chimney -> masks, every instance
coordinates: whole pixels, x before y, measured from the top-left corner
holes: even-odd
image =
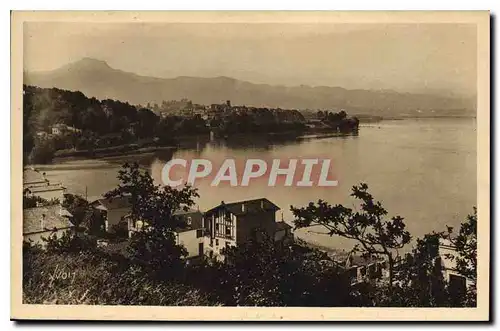
[[[246,204],[242,203],[242,212],[245,212],[245,205]]]
[[[43,214],[42,213],[41,224],[41,230],[44,230],[45,226],[45,216],[47,215]]]
[[[262,198],[261,203],[261,209],[264,209],[264,201]]]

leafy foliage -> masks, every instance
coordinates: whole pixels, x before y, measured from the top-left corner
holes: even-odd
[[[52,205],[59,204],[59,200],[56,198],[49,200],[40,197],[35,195],[25,195],[27,194],[23,195],[23,209],[28,208],[33,208],[39,206],[47,206]]]
[[[25,245],[23,251],[23,304],[63,304],[122,305],[177,306],[195,305],[202,306],[214,305],[218,303],[208,300],[207,296],[191,286],[180,283],[165,282],[152,279],[137,266],[118,258],[105,255],[98,251],[64,252],[44,251],[36,247]]]
[[[459,231],[455,236],[452,226],[447,228],[447,233],[443,234],[444,238],[449,240],[455,249],[457,255],[447,254],[447,258],[455,262],[455,268],[458,273],[467,278],[472,279],[475,283],[477,279],[477,210],[474,206],[473,214],[467,216],[466,222],[461,223]]]
[[[416,245],[411,252],[406,254],[403,260],[397,265],[396,280],[396,286],[393,294],[387,298],[392,306],[415,307],[442,307],[448,305],[448,296],[446,288],[446,283],[443,276],[443,270],[442,261],[440,255],[440,233],[433,233],[426,235],[422,238],[417,239]]]
[[[71,221],[72,224],[78,227],[82,224],[89,222],[88,218],[92,217],[93,212],[91,207],[86,199],[78,195],[72,194],[64,194],[64,199],[62,205],[68,212],[72,214]]]
[[[455,246],[457,254],[446,257],[455,262],[457,272],[476,281],[477,214],[470,215],[455,235],[450,227],[447,232],[433,233],[417,239],[414,248],[401,259],[395,252],[409,243],[411,238],[401,217],[386,218],[387,212],[371,195],[366,184],[354,185],[352,195],[360,201],[360,211],[355,211],[340,205],[332,206],[322,200],[302,208],[292,208],[297,228],[318,225],[327,228],[330,233],[357,241],[355,252],[360,252],[365,258],[386,257],[389,268],[389,280],[379,279],[351,283],[350,271],[323,252],[309,247],[300,241],[290,243],[275,240],[264,231],[256,230],[249,240],[223,249],[223,259],[205,256],[186,264],[187,251],[176,242],[174,231],[183,222],[174,216],[174,211],[191,206],[198,195],[196,189],[185,187],[179,190],[155,185],[150,175],[136,164],[125,164],[119,174],[120,186],[107,193],[108,197],[128,196],[132,203],[131,219],[142,221],[145,226],[135,232],[127,244],[128,254],[98,246],[96,238],[88,233],[66,231],[62,236],[54,233],[44,242],[44,246],[23,243],[23,302],[29,303],[82,304],[186,305],[291,306],[321,306],[460,307],[477,305],[474,285],[465,293],[455,293],[443,275],[443,261],[440,252],[440,240],[447,239]],[[84,219],[89,206],[82,197],[67,194],[63,205]],[[53,277],[57,270],[60,277]]]
[[[472,285],[467,290],[465,294],[465,305],[475,307],[477,303],[477,251],[477,210],[474,206],[473,214],[467,216],[466,221],[461,224],[458,234],[455,234],[452,227],[447,227],[447,232],[442,234],[443,238],[448,241],[454,248],[455,254],[446,254],[446,258],[454,262],[455,266],[455,271],[460,275],[471,281]]]
[[[56,149],[54,145],[51,141],[42,139],[33,139],[35,142],[31,150],[26,150],[27,159],[30,163],[39,164],[43,164],[50,163],[54,156]]]
[[[317,119],[319,119],[328,126],[337,130],[344,133],[350,132],[357,131],[359,126],[359,119],[356,117],[348,118],[346,113],[343,109],[339,112],[319,111],[316,114]]]
[[[297,244],[285,245],[281,242],[276,242],[263,231],[257,231],[255,236],[247,242],[235,247],[225,248],[224,259],[218,266],[219,270],[216,288],[223,294],[219,299],[226,304],[244,306],[338,306],[355,304],[355,300],[350,294],[350,287],[347,279],[342,271],[336,267],[335,263],[322,254]]]
[[[95,250],[97,246],[97,242],[96,239],[90,236],[87,236],[77,232],[71,231],[66,231],[60,236],[57,232],[53,233],[47,238],[41,238],[45,243],[45,248],[47,252],[52,253],[66,253],[71,252],[73,253],[85,251],[89,251],[91,252]]]
[[[383,218],[388,214],[379,201],[375,201],[373,197],[368,191],[368,186],[363,183],[358,186],[353,186],[351,195],[360,201],[361,211],[356,211],[339,204],[333,206],[320,199],[316,204],[311,202],[307,207],[297,208],[290,206],[295,218],[294,222],[296,229],[318,225],[327,229],[330,236],[336,235],[357,241],[354,251],[359,252],[366,258],[381,256],[388,258],[390,276],[389,284],[392,285],[395,258],[394,250],[400,249],[410,242],[411,238],[410,233],[405,230],[405,225],[401,216],[395,216],[388,220]]]
[[[23,90],[23,154],[25,163],[50,163],[54,157],[64,155],[81,155],[92,156],[96,153],[108,153],[110,148],[136,149],[142,147],[165,145],[177,145],[179,137],[209,134],[210,129],[227,134],[253,132],[269,132],[300,131],[304,129],[304,119],[301,113],[295,110],[242,107],[246,111],[240,112],[231,107],[209,123],[198,113],[193,112],[194,108],[205,110],[205,106],[195,105],[189,100],[182,100],[181,102],[163,103],[161,108],[156,104],[145,107],[109,99],[101,100],[86,97],[83,93],[53,88],[49,89],[24,85]],[[177,106],[189,110],[184,117],[163,111],[161,118],[159,114],[162,109],[170,109]],[[66,129],[56,135],[51,134],[54,124],[66,125]]]
[[[197,189],[187,186],[180,189],[173,188],[169,186],[162,186],[154,184],[153,179],[147,171],[142,171],[137,163],[129,164],[125,163],[117,176],[120,181],[119,187],[104,194],[107,198],[111,198],[119,196],[129,196],[132,207],[131,216],[135,219],[144,221],[148,223],[150,227],[165,230],[172,230],[178,227],[180,224],[173,216],[174,211],[194,205],[194,199],[198,197]]]
[[[137,163],[124,164],[118,175],[120,182],[119,187],[105,194],[106,197],[111,198],[119,196],[129,196],[132,208],[129,216],[132,220],[142,222],[143,227],[132,236],[130,246],[130,252],[134,258],[144,262],[149,268],[165,275],[164,271],[168,268],[176,269],[172,266],[180,267],[181,263],[180,259],[186,255],[185,249],[181,246],[177,245],[173,231],[184,224],[172,214],[178,209],[191,207],[194,203],[194,198],[198,197],[197,190],[188,186],[178,189],[167,186],[163,187],[154,184],[152,177],[145,171],[141,171]]]
[[[304,118],[302,114],[296,110],[289,110],[262,108],[244,107],[240,110],[222,114],[215,117],[210,121],[210,127],[219,134],[230,135],[236,134],[255,133],[261,132],[262,133],[294,131],[302,132],[305,129]]]

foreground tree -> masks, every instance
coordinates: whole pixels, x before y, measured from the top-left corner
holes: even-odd
[[[455,269],[459,274],[476,282],[477,278],[477,210],[474,206],[473,214],[467,216],[466,222],[461,223],[458,234],[454,234],[452,226],[447,228],[447,233],[443,233],[443,238],[449,240],[449,241],[455,249],[456,255],[447,254],[446,257],[455,262]]]
[[[89,217],[91,217],[92,209],[86,199],[78,195],[72,194],[64,194],[64,197],[62,205],[68,212],[72,214],[71,220],[72,224],[78,227],[86,222]]]
[[[411,241],[410,233],[405,230],[405,224],[402,217],[396,216],[389,219],[385,219],[387,212],[382,206],[380,202],[374,200],[373,196],[369,193],[367,184],[363,183],[352,188],[352,196],[360,201],[361,210],[356,211],[339,204],[333,206],[320,199],[316,204],[311,202],[307,207],[298,208],[290,206],[295,218],[295,229],[313,226],[320,226],[326,228],[330,236],[336,235],[357,241],[353,251],[358,252],[365,258],[382,257],[387,260],[389,273],[389,293],[393,287],[395,263],[398,256],[397,250],[402,248]]]
[[[415,246],[411,252],[407,253],[400,263],[397,265],[396,270],[394,290],[390,296],[379,295],[379,305],[383,305],[409,307],[443,307],[448,305],[449,300],[447,290],[447,284],[443,276],[443,267],[440,252],[440,233],[432,233],[418,239]]]
[[[135,221],[143,224],[140,230],[133,235],[129,248],[132,258],[142,261],[147,268],[163,274],[168,269],[173,270],[182,264],[181,258],[187,254],[182,246],[177,245],[173,231],[184,224],[172,214],[182,208],[186,209],[195,204],[194,200],[198,195],[197,190],[188,186],[178,190],[167,186],[155,185],[153,179],[147,171],[142,171],[137,163],[129,164],[125,163],[119,173],[118,178],[120,182],[119,187],[105,194],[106,197],[111,198],[119,196],[128,196],[132,207],[130,217]]]
[[[447,240],[455,250],[455,254],[446,254],[445,257],[453,262],[454,262],[454,270],[460,275],[472,282],[472,284],[467,290],[465,301],[466,306],[476,306],[477,266],[477,210],[475,206],[472,214],[467,216],[465,222],[461,223],[458,233],[454,233],[454,229],[451,227],[447,227],[447,232],[442,234],[443,239]]]
[[[277,242],[263,231],[257,230],[251,239],[235,247],[229,247],[224,250],[224,261],[220,264],[216,282],[217,291],[221,294],[221,300],[229,305],[248,306],[348,306],[354,304],[351,294],[349,281],[335,264],[324,255],[297,243],[286,245],[281,242]]]

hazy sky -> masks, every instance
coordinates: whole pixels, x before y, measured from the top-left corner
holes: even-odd
[[[194,76],[210,77],[227,76],[258,83],[265,83],[277,85],[319,85],[366,89],[393,89],[401,91],[423,91],[427,89],[437,89],[472,95],[476,89],[476,25],[438,24],[270,24],[225,23],[221,24],[161,23],[95,23],[91,24],[69,23],[31,22],[24,25],[24,69],[30,71],[50,70],[86,57],[105,60],[111,67],[144,75],[161,77]]]

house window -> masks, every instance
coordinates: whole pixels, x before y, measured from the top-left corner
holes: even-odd
[[[231,227],[227,226],[226,227],[226,233],[225,231],[226,236],[231,236]]]
[[[215,241],[215,245],[218,246],[219,246],[219,241],[217,238]]]
[[[199,238],[203,237],[203,231],[202,229],[198,229],[197,231],[196,229],[196,237]]]
[[[192,225],[192,218],[191,217],[187,217],[187,225],[190,226]]]

